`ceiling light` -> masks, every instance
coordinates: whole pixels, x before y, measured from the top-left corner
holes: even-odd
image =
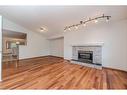
[[[46,32],[46,29],[42,27],[40,28],[40,32]]]
[[[44,28],[41,27],[40,30],[42,33],[44,30]]]
[[[42,32],[45,31],[41,29],[40,31]]]

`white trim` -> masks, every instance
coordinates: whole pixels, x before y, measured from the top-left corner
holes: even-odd
[[[77,46],[103,46],[104,44],[104,42],[99,42],[101,43],[91,43],[81,44],[77,44],[71,45],[72,47]]]

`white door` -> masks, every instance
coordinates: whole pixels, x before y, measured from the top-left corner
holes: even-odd
[[[2,16],[0,16],[0,82],[2,79]]]

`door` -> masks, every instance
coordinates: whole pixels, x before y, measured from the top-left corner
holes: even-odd
[[[0,82],[2,79],[2,16],[0,16]]]

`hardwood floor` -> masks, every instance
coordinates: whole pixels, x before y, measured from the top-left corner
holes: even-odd
[[[19,62],[19,66],[16,68],[14,64],[10,63],[11,64],[4,64],[3,67],[3,80],[4,81],[0,82],[0,89],[127,89],[127,73],[125,72],[114,70],[104,68],[103,70],[100,70],[92,68],[82,66],[74,64],[72,64],[69,62],[63,59],[55,57],[49,56],[47,57],[37,58],[33,59],[25,60]]]

